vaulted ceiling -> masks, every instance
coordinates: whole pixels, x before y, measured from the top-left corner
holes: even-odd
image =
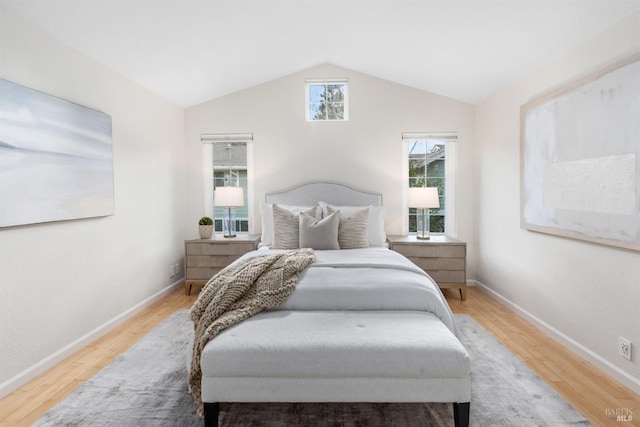
[[[39,27],[46,33],[181,106],[186,107],[324,63],[328,63],[474,104],[481,102],[497,91],[640,9],[640,0],[244,0],[0,0],[0,7]]]

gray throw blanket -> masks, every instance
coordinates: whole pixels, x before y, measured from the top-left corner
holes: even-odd
[[[190,311],[190,317],[194,324],[195,334],[189,381],[190,390],[199,407],[198,412],[202,417],[201,383],[202,375],[200,364],[202,351],[207,343],[222,331],[260,312],[277,306],[285,302],[295,288],[300,271],[316,260],[313,249],[298,249],[279,253],[252,257],[231,265],[221,271],[208,281]]]

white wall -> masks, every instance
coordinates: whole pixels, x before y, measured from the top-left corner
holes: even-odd
[[[115,190],[115,215],[107,217],[6,228],[0,228],[0,396],[30,377],[56,358],[47,358],[120,315],[167,288],[176,278],[169,280],[169,265],[182,260],[185,217],[181,208],[185,204],[184,117],[182,109],[134,84],[103,66],[64,46],[38,30],[0,9],[0,77],[111,114],[113,127],[113,155]]]
[[[631,363],[616,354],[618,336],[629,338],[640,348],[640,253],[627,251],[523,230],[519,224],[520,191],[519,108],[531,98],[588,74],[640,50],[640,14],[635,14],[600,35],[499,93],[477,107],[476,130],[477,161],[476,166],[477,188],[477,279],[488,287],[549,326],[605,367],[613,374],[640,393],[640,351]]]
[[[473,189],[474,141],[474,106],[342,68],[325,64],[189,108],[185,112],[187,155],[189,166],[188,188],[189,194],[188,213],[190,222],[194,224],[205,211],[203,156],[206,151],[200,141],[200,133],[254,132],[254,165],[255,207],[253,214],[259,228],[259,202],[263,201],[265,193],[313,180],[331,180],[346,183],[361,189],[382,192],[387,214],[386,229],[389,234],[400,234],[402,230],[403,159],[401,132],[457,131],[455,171],[456,206],[455,227],[457,237],[469,243],[469,277],[473,277],[474,197]],[[349,120],[342,122],[306,122],[305,117],[305,78],[342,78],[349,78]],[[191,234],[195,237],[195,227]]]

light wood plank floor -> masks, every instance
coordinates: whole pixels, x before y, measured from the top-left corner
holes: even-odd
[[[453,311],[457,313],[467,313],[482,325],[503,344],[543,378],[595,426],[640,426],[640,396],[598,371],[595,367],[573,354],[516,314],[477,288],[469,288],[466,301],[461,301],[456,291],[445,292]],[[185,296],[183,287],[179,287],[161,300],[136,315],[56,366],[12,393],[0,401],[0,426],[28,426],[80,385],[109,363],[176,310],[190,307],[197,296]],[[629,422],[615,421],[615,410],[628,410],[635,420]]]

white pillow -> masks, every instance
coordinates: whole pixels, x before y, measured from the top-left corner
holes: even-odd
[[[259,243],[259,247],[270,247],[273,243],[273,236],[274,232],[273,223],[273,214],[272,203],[263,203],[260,205],[262,221],[262,227],[261,242]],[[296,214],[304,211],[308,212],[313,206],[277,205],[281,208],[286,209]],[[316,219],[322,219],[322,209],[316,209],[315,215]]]
[[[386,233],[384,227],[385,212],[383,206],[369,206],[368,233],[369,247],[386,247]],[[339,210],[341,217],[348,217],[353,216],[354,213],[366,207],[362,206],[341,206],[331,205],[321,201],[319,204],[321,208],[323,216],[328,215],[328,206],[335,210]]]

